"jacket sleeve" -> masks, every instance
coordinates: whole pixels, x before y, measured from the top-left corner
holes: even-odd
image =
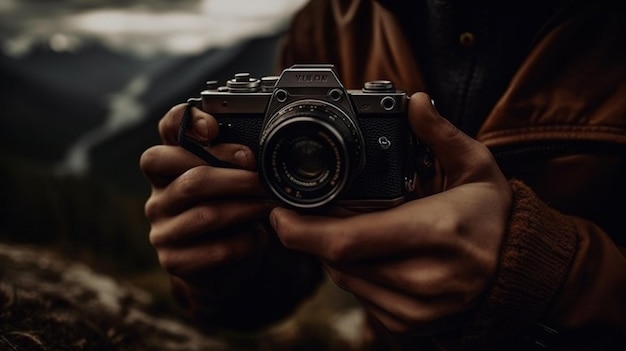
[[[515,196],[508,236],[502,248],[500,267],[484,302],[475,312],[470,322],[457,335],[448,335],[438,340],[449,349],[499,349],[499,345],[511,345],[512,340],[520,349],[528,350],[530,345],[546,345],[548,349],[587,350],[603,350],[626,349],[626,259],[623,253],[601,229],[592,223],[576,217],[567,216],[552,209],[537,197],[531,189],[519,181],[511,181]]]

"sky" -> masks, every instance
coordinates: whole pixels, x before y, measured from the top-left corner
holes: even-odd
[[[27,54],[43,42],[56,52],[77,51],[88,42],[95,41],[113,51],[147,58],[162,54],[183,55],[200,53],[210,48],[225,46],[253,36],[270,35],[283,28],[292,14],[308,1],[306,0],[180,0],[174,1],[162,0],[126,1],[116,0],[58,0],[54,1],[20,0],[0,0],[0,52],[6,56],[18,58]]]
[[[291,15],[309,0],[0,0],[0,57],[12,67],[21,67],[21,72],[34,82],[48,81],[53,77],[61,77],[55,92],[72,92],[78,89],[83,95],[94,90],[103,91],[102,83],[93,87],[93,77],[101,77],[97,72],[104,71],[100,65],[108,63],[106,79],[123,82],[113,91],[87,97],[102,105],[107,114],[103,118],[98,115],[64,116],[65,119],[80,118],[84,120],[102,119],[101,123],[83,132],[68,148],[58,168],[61,173],[83,173],[90,168],[90,151],[98,145],[150,119],[150,102],[157,98],[151,92],[160,76],[159,70],[169,69],[167,62],[183,60],[188,56],[204,56],[210,49],[228,47],[245,39],[274,35],[288,24]],[[73,66],[94,43],[112,53],[89,63],[89,68]],[[118,67],[111,67],[110,57],[132,57],[129,61],[146,63],[135,72],[127,72]],[[187,74],[176,75],[177,81],[168,81],[172,88],[184,85]],[[29,133],[46,136],[49,131],[29,129]],[[71,123],[60,123],[65,128],[79,128]],[[29,128],[36,128],[37,123],[28,123]],[[41,56],[50,61],[41,64]],[[193,77],[200,82],[207,77]]]

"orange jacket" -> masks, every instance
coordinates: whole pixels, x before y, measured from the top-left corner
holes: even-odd
[[[536,322],[556,329],[560,335],[553,341],[556,349],[607,349],[615,344],[626,350],[626,221],[622,217],[626,209],[626,78],[626,7],[608,1],[574,5],[565,9],[548,24],[475,137],[491,149],[515,190],[515,203],[498,273],[485,301],[477,310],[471,323],[457,335],[439,338],[438,344],[462,349],[507,343],[529,335]],[[393,13],[377,2],[365,0],[312,0],[295,18],[281,54],[281,68],[296,63],[334,63],[346,88],[360,88],[364,81],[389,78],[398,88],[409,92],[428,91],[410,43]]]

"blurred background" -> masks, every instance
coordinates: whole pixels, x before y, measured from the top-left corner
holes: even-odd
[[[125,190],[138,191],[145,190],[146,183],[137,174],[137,157],[142,149],[155,142],[155,123],[169,107],[199,93],[207,79],[225,79],[242,70],[258,75],[272,73],[277,41],[291,16],[306,0],[147,0],[141,1],[117,0],[1,0],[0,5],[0,81],[2,85],[1,104],[0,147],[5,151],[50,167],[59,174],[99,174]]]
[[[115,253],[115,258],[135,260],[133,267],[154,264],[154,256],[146,251],[147,227],[144,219],[138,216],[149,193],[149,187],[138,166],[140,154],[150,146],[160,142],[157,131],[157,122],[169,108],[199,94],[208,79],[227,80],[236,72],[246,71],[258,76],[274,73],[274,61],[279,40],[292,15],[307,0],[55,0],[0,0],[0,154],[2,158],[0,186],[4,208],[0,213],[3,236],[16,241],[59,244],[82,255],[84,247],[104,253]]]
[[[275,74],[274,62],[281,34],[285,31],[291,16],[308,0],[0,0],[0,194],[3,208],[0,212],[0,242],[9,244],[0,249],[30,247],[58,252],[64,259],[77,260],[114,277],[130,281],[154,295],[156,303],[168,308],[170,301],[167,279],[158,266],[155,255],[147,240],[149,228],[143,214],[143,205],[149,194],[149,187],[138,167],[139,157],[145,149],[160,142],[157,131],[157,122],[170,107],[198,95],[208,79],[227,80],[236,72],[249,72],[254,76]],[[3,283],[7,283],[11,266],[0,267]],[[28,277],[30,272],[18,272],[15,276]]]

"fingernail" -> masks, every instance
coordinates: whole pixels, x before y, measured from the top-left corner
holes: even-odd
[[[249,163],[248,157],[248,153],[244,150],[242,149],[240,149],[235,152],[234,156],[237,163],[237,164],[247,167]]]
[[[275,207],[270,213],[269,217],[269,221],[272,227],[275,231],[277,228],[277,224],[276,213],[277,209]]]
[[[207,139],[208,139],[209,132],[208,130],[209,126],[207,121],[206,120],[201,118],[201,119],[196,120],[193,125],[193,129],[196,134],[201,138],[206,140]]]

